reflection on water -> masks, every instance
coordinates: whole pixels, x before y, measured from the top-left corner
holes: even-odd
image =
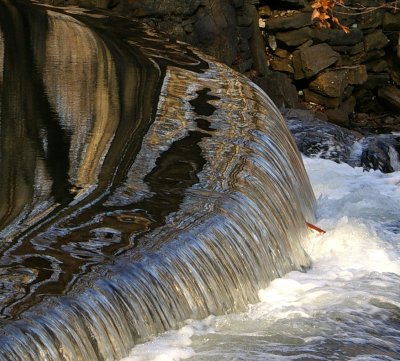
[[[25,2],[0,0],[0,238],[0,313],[3,336],[0,340],[0,359],[44,359],[101,360],[124,356],[133,344],[163,330],[177,326],[188,317],[197,318],[239,309],[257,298],[257,290],[274,278],[291,270],[308,268],[309,260],[299,243],[307,231],[306,220],[312,220],[314,198],[300,158],[284,122],[268,99],[243,77],[188,48],[167,39],[161,39],[143,25],[89,11],[32,5]]]

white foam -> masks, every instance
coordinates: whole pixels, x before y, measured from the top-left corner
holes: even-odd
[[[400,307],[399,281],[400,269],[400,173],[384,174],[379,171],[366,172],[359,168],[352,168],[345,164],[338,164],[328,160],[304,158],[305,165],[318,200],[316,225],[327,232],[322,235],[313,234],[304,244],[312,259],[314,267],[306,273],[292,272],[282,278],[274,280],[267,288],[259,291],[259,303],[250,306],[246,313],[207,318],[202,321],[188,321],[187,326],[178,331],[169,332],[149,343],[135,347],[127,361],[180,360],[186,358],[206,360],[226,359],[273,360],[286,360],[307,357],[327,339],[334,338],[339,344],[351,343],[356,349],[370,343],[380,344],[380,338],[374,336],[377,328],[391,332],[385,317],[385,307]],[[351,359],[359,361],[392,360],[391,356],[375,355],[363,355],[362,351]],[[392,337],[395,346],[398,342]],[[303,345],[296,349],[296,344]]]
[[[187,359],[194,355],[193,349],[189,347],[191,343],[191,339],[190,339],[194,332],[192,327],[188,326],[185,326],[177,331],[166,332],[155,339],[146,343],[135,346],[131,351],[129,356],[120,361],[177,361]]]

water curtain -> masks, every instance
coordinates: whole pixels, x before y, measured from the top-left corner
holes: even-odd
[[[135,343],[142,342],[165,330],[178,327],[187,319],[242,310],[250,303],[257,301],[257,292],[275,278],[295,269],[306,269],[311,264],[300,243],[308,231],[306,222],[313,219],[314,197],[299,154],[284,121],[268,97],[246,78],[188,46],[158,35],[150,27],[98,11],[43,6],[25,1],[0,0],[0,308],[0,360],[113,360],[123,357]]]

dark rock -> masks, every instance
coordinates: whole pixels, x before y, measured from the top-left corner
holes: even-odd
[[[149,0],[129,0],[128,5],[131,16],[138,17],[142,17],[155,16],[159,17],[169,15],[169,16],[173,15],[188,16],[194,14],[199,7],[202,1],[200,0],[190,0],[178,2],[174,0],[157,1]]]
[[[257,9],[254,5],[249,5],[247,11],[253,16],[254,20],[251,26],[253,31],[252,36],[250,40],[250,48],[252,53],[252,57],[254,62],[253,68],[260,74],[262,75],[266,74],[268,70],[268,66],[266,61],[265,52],[265,43],[261,33],[258,26],[259,21],[259,17]]]
[[[374,10],[376,11],[365,12],[365,13],[360,15],[358,23],[358,28],[362,30],[366,30],[380,27],[382,25],[384,14],[386,11],[383,9],[379,10],[379,9]]]
[[[237,25],[242,27],[246,27],[251,25],[254,20],[254,14],[252,10],[254,6],[247,3],[245,3],[243,7],[241,7],[239,11],[237,13]]]
[[[388,107],[393,111],[397,113],[400,113],[400,89],[394,86],[390,85],[388,85],[378,90],[378,97],[381,102]]]
[[[377,73],[381,73],[389,70],[389,68],[388,64],[385,60],[381,59],[377,61],[371,61],[367,63],[366,64],[367,70],[371,72]]]
[[[326,110],[325,114],[326,114],[330,122],[347,128],[349,127],[349,115],[353,113],[355,108],[356,103],[356,99],[353,97],[349,97],[348,99],[340,104],[338,108],[334,109],[330,109]]]
[[[363,139],[361,143],[363,148],[360,161],[362,166],[366,169],[372,169],[379,170],[385,173],[388,173],[400,170],[400,137],[390,134],[382,134],[377,136],[370,136]]]
[[[250,27],[239,27],[238,25],[237,29],[238,37],[240,41],[248,41],[251,37],[253,33],[253,29]]]
[[[309,39],[298,47],[299,50],[307,48],[312,46],[313,44],[313,40]]]
[[[276,59],[270,60],[270,66],[272,70],[277,71],[284,72],[292,74],[294,73],[294,71],[291,60],[287,58],[285,59]]]
[[[301,8],[305,6],[305,0],[274,0],[275,5],[282,7],[289,8]]]
[[[258,10],[260,17],[270,17],[272,14],[271,8],[267,5],[263,5],[258,8]]]
[[[315,92],[325,96],[335,98],[342,97],[344,91],[348,83],[348,79],[347,77],[348,73],[348,69],[341,69],[339,70],[327,70],[322,72],[309,84],[309,88]]]
[[[330,159],[336,162],[350,162],[352,147],[357,138],[353,133],[346,129],[320,120],[313,115],[309,111],[294,109],[289,109],[282,113],[294,137],[300,152],[310,157],[319,157],[325,159]]]
[[[260,86],[268,95],[280,109],[287,107],[293,108],[298,105],[298,96],[296,88],[291,82],[290,78],[286,75],[282,73],[278,72],[270,72],[270,73],[261,78],[256,80],[256,84]]]
[[[390,83],[390,77],[388,73],[371,73],[369,74],[368,75],[368,79],[364,84],[365,89],[370,89],[370,90],[386,86]]]
[[[232,64],[236,56],[237,49],[236,28],[236,15],[234,7],[227,2],[221,2],[210,0],[202,0],[203,6],[199,7],[194,17],[193,32],[188,35],[187,41],[192,44],[196,44],[197,47],[228,65]],[[162,1],[156,3],[164,3]]]
[[[327,42],[331,45],[339,46],[342,45],[354,45],[362,41],[364,36],[362,31],[358,29],[350,29],[350,33],[345,33],[344,31],[337,29],[329,29],[319,28],[314,30],[312,36],[315,41],[323,42]]]
[[[356,44],[349,50],[349,54],[351,55],[355,55],[360,53],[364,51],[364,43],[362,42],[360,42]]]
[[[278,32],[276,35],[276,39],[287,46],[297,46],[302,44],[311,38],[312,31],[313,30],[308,27],[304,27],[297,30],[290,31],[286,32]]]
[[[238,72],[243,73],[250,71],[253,65],[253,59],[249,58],[240,62],[241,63],[234,64],[233,68],[238,71]]]
[[[363,63],[368,61],[373,60],[379,59],[385,56],[385,51],[380,49],[381,50],[374,50],[370,52],[367,52],[363,51],[360,53],[350,57],[352,63],[355,64]]]
[[[307,12],[308,13],[297,13],[290,16],[284,17],[278,17],[269,19],[266,23],[267,29],[273,31],[298,29],[306,26],[311,25],[311,13]]]
[[[364,39],[364,43],[365,51],[368,52],[372,50],[384,48],[389,42],[389,39],[385,36],[381,30],[378,30],[373,32],[366,35],[365,35]]]
[[[313,103],[322,105],[328,108],[337,108],[340,104],[342,99],[339,97],[336,98],[328,97],[322,95],[314,92],[308,89],[304,89],[304,97],[307,102],[311,102]]]
[[[372,169],[379,170],[386,173],[400,170],[400,135],[384,134],[364,137],[340,126],[322,121],[308,111],[296,109],[288,109],[282,113],[287,122],[290,130],[294,136],[297,145],[301,153],[309,157],[317,157],[325,159],[329,159],[339,163],[344,162],[352,166],[361,166],[367,170]],[[361,149],[361,152],[354,149]]]
[[[340,57],[340,55],[332,49],[329,45],[325,44],[319,44],[303,49],[299,50],[293,53],[293,63],[295,71],[295,79],[309,78],[313,76],[336,62]]]
[[[244,0],[232,0],[232,3],[235,8],[239,8],[243,7],[244,3]]]
[[[278,49],[275,50],[274,54],[279,57],[282,58],[287,58],[291,55],[290,54],[287,50],[278,48]]]
[[[397,14],[393,14],[389,12],[385,12],[384,17],[383,15],[383,20],[382,24],[383,30],[388,31],[400,31],[400,13],[398,12]]]
[[[348,84],[353,85],[359,85],[363,84],[367,81],[368,77],[367,70],[365,65],[357,65],[359,66],[350,67],[348,70]]]
[[[390,72],[391,80],[392,78],[394,84],[400,87],[400,64],[397,66],[393,66],[390,71]]]

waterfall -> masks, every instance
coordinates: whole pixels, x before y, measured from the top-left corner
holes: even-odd
[[[257,292],[275,278],[295,269],[307,269],[311,263],[301,243],[308,233],[306,221],[313,221],[314,197],[297,148],[282,117],[266,95],[245,77],[189,47],[157,34],[142,24],[88,10],[42,6],[24,1],[0,0],[0,150],[0,197],[0,360],[114,360],[125,356],[135,343],[146,341],[159,332],[178,327],[188,318],[196,319],[241,310],[257,299]]]

